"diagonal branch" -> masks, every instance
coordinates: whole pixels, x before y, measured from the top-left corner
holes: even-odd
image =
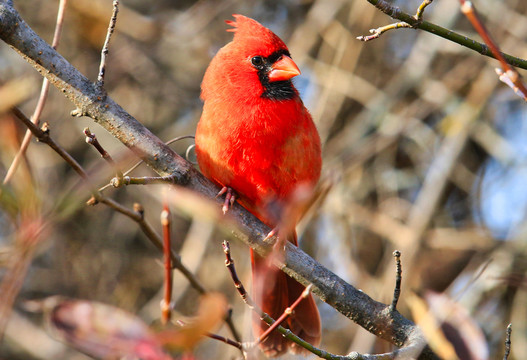
[[[131,150],[161,176],[173,175],[176,183],[184,186],[210,199],[214,199],[219,189],[202,175],[190,164],[173,151],[110,98],[104,91],[90,81],[38,36],[22,19],[10,3],[4,0],[0,2],[0,38],[8,44],[78,107],[72,114],[79,116],[88,116],[102,126]],[[400,347],[407,347],[425,343],[423,335],[416,325],[396,311],[391,313],[389,306],[373,300],[369,296],[350,285],[307,255],[295,246],[288,244],[283,263],[277,264],[281,269],[304,285],[313,284],[313,292],[340,312],[372,333]],[[271,248],[263,240],[270,229],[239,205],[235,203],[229,212],[238,222],[243,232],[234,233],[237,237],[261,255],[265,255]],[[437,359],[436,355],[426,346],[419,359]]]
[[[391,5],[387,0],[366,0],[371,4],[392,18],[408,23],[411,27],[423,30],[473,50],[483,55],[490,57],[495,58],[488,46],[460,34],[424,20],[418,19],[413,15],[403,12],[399,7]],[[510,65],[524,69],[527,69],[527,60],[516,57],[503,53],[501,53],[506,60]]]

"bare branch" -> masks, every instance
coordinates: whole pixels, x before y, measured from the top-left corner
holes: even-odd
[[[117,19],[117,15],[119,10],[118,5],[119,7],[119,0],[113,0],[113,10],[109,25],[107,32],[106,38],[101,52],[101,58],[99,72],[97,81],[97,85],[102,88],[104,85],[104,77],[106,69],[106,61],[109,50],[109,43],[112,35],[114,31]]]
[[[93,190],[92,192],[96,198],[95,202],[100,202],[110,207],[120,213],[128,217],[137,223],[146,236],[158,249],[163,250],[163,244],[160,237],[149,223],[144,218],[144,211],[141,205],[136,203],[133,210],[127,208],[112,199],[105,197]],[[38,140],[48,145],[72,167],[82,179],[88,181],[88,175],[79,163],[65,150],[53,140],[49,134],[49,130],[44,123],[45,130],[40,129],[31,122],[18,108],[13,108],[13,112],[21,122],[23,122]],[[206,290],[193,273],[188,270],[181,261],[178,255],[171,251],[171,256],[172,266],[180,271],[187,279],[193,288],[197,290],[200,294],[206,293]]]
[[[506,334],[505,349],[503,360],[508,360],[510,353],[511,342],[512,324],[509,324],[507,328]]]
[[[396,284],[394,289],[394,293],[391,305],[390,306],[390,310],[395,312],[397,305],[400,295],[401,289],[402,273],[401,258],[400,260],[401,254],[401,252],[397,250],[393,251],[393,255],[396,261]]]
[[[419,7],[418,7],[415,17],[418,21],[422,20],[425,8],[432,3],[433,0],[423,0],[423,1]]]
[[[76,171],[78,175],[86,181],[89,177],[80,164],[64,149],[53,140],[49,135],[49,126],[45,123],[41,129],[36,125],[23,113],[17,108],[13,108],[12,111],[15,116],[20,120],[37,139],[40,142],[46,143],[49,146],[69,165]]]
[[[394,30],[400,28],[411,28],[413,27],[409,24],[405,22],[398,22],[374,29],[369,30],[372,35],[366,36],[358,36],[357,39],[365,42],[373,40],[378,38],[385,32],[390,30]]]
[[[169,207],[165,201],[161,215],[161,223],[163,231],[163,255],[164,253],[165,287],[164,298],[161,305],[161,318],[162,324],[166,324],[170,321],[171,315],[172,282],[172,274],[171,251],[171,235],[170,230],[171,226]]]
[[[440,26],[421,19],[417,19],[416,16],[403,12],[399,7],[391,5],[387,0],[366,0],[387,15],[395,19],[408,23],[412,28],[420,29],[461,45],[477,52],[483,55],[494,58],[496,58],[486,45],[478,42],[465,36]],[[502,53],[501,54],[510,65],[524,69],[527,69],[527,60],[512,56],[508,54]]]
[[[119,187],[123,180],[123,174],[120,170],[115,162],[111,156],[102,146],[98,140],[95,134],[91,132],[89,128],[85,128],[83,131],[86,137],[86,142],[91,145],[95,147],[95,148],[100,154],[103,159],[115,170],[116,174],[116,179],[115,183],[116,183],[115,187]]]
[[[521,97],[527,102],[527,90],[523,82],[519,73],[507,63],[507,61],[499,49],[498,45],[493,39],[481,20],[471,1],[460,0],[461,6],[461,10],[491,50],[494,57],[500,62],[502,69],[497,69],[497,74],[499,75],[499,79],[510,87]]]
[[[296,307],[300,304],[301,301],[308,297],[311,291],[312,285],[309,285],[294,302],[290,306],[286,308],[281,316],[258,338],[256,342],[258,344],[262,343],[271,333],[273,331],[291,315]]]

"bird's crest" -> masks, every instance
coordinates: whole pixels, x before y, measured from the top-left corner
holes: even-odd
[[[225,22],[234,28],[227,29],[227,31],[235,33],[234,40],[236,42],[241,40],[245,42],[250,41],[256,43],[264,44],[275,49],[287,49],[287,47],[279,37],[270,30],[254,20],[245,16],[237,14],[233,14],[234,20],[226,20]]]

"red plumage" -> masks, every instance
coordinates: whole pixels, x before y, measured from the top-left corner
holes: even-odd
[[[298,69],[289,56],[288,49],[279,37],[254,20],[240,15],[234,15],[236,21],[227,21],[235,33],[233,41],[224,46],[211,61],[202,83],[203,112],[196,133],[196,150],[199,166],[205,176],[222,186],[230,187],[235,191],[240,203],[271,228],[279,225],[275,215],[269,210],[271,204],[286,205],[300,185],[314,186],[319,179],[321,168],[321,149],[319,136],[311,117],[289,78],[299,74]],[[253,296],[262,309],[275,319],[300,295],[304,287],[271,265],[267,261],[251,251],[253,270]],[[313,298],[308,296],[284,325],[306,340],[317,345],[320,340],[320,317]],[[281,354],[289,347],[294,351],[298,349],[275,331],[261,346],[268,355],[275,356]],[[267,329],[267,325],[257,318],[252,322],[256,337]],[[297,245],[296,236],[293,232],[287,239]]]

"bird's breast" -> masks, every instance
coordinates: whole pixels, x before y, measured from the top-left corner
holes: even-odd
[[[314,185],[320,176],[321,160],[320,139],[310,115],[299,99],[279,102],[262,99],[250,107],[236,106],[223,102],[212,102],[206,101],[196,134],[196,151],[199,165],[203,174],[221,185],[233,188],[248,207],[256,208],[269,201],[288,198],[298,184]]]

